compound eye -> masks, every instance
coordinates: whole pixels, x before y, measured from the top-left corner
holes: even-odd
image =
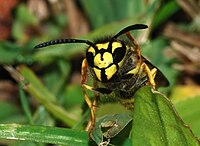
[[[91,47],[88,48],[86,52],[86,59],[88,63],[88,64],[90,67],[94,67],[94,57],[96,53],[95,48],[91,46]]]
[[[124,57],[126,53],[126,50],[125,46],[121,46],[123,47],[119,47],[114,50],[113,55],[113,62],[116,64],[120,62],[120,60],[121,62]]]
[[[86,59],[88,63],[88,64],[90,67],[94,67],[94,57],[92,52],[87,52],[86,55]]]

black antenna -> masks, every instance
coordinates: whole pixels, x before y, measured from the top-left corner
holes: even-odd
[[[46,47],[52,45],[62,44],[69,43],[82,43],[89,44],[87,45],[94,47],[92,48],[96,48],[95,44],[87,40],[72,39],[55,39],[57,40],[53,40],[49,41],[39,44],[34,47],[35,49],[40,48]]]
[[[114,39],[127,32],[133,30],[144,29],[148,28],[148,26],[143,24],[133,24],[135,25],[131,25],[123,29],[114,36],[113,39]]]
[[[149,28],[147,27],[149,26],[142,24],[133,24],[135,25],[131,25],[123,29],[111,38],[110,42],[109,43],[108,48],[109,48],[113,47],[111,46],[113,41],[121,35],[132,30],[143,29]]]

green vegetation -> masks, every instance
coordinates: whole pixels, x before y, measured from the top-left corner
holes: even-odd
[[[106,0],[96,1],[92,0],[68,1],[49,2],[44,1],[38,2],[28,0],[24,2],[7,1],[5,9],[0,10],[4,18],[0,18],[0,78],[0,105],[1,109],[0,116],[0,145],[23,146],[23,145],[38,146],[45,146],[50,144],[63,145],[82,145],[84,146],[100,144],[110,144],[126,146],[136,145],[192,145],[199,145],[200,128],[200,83],[199,74],[200,64],[199,59],[200,23],[199,19],[200,13],[200,7],[197,1],[177,0],[154,0],[150,1],[140,0]],[[170,86],[166,88],[159,88],[159,93],[151,92],[150,87],[146,86],[138,90],[135,95],[134,111],[128,111],[119,105],[105,103],[98,105],[97,113],[98,117],[95,128],[89,141],[85,128],[90,118],[90,113],[84,99],[80,85],[80,76],[81,62],[84,58],[86,46],[82,44],[75,44],[51,46],[37,50],[33,49],[34,46],[42,42],[54,39],[63,38],[83,38],[92,41],[105,36],[114,34],[126,26],[137,23],[141,23],[150,26],[147,30],[131,32],[141,47],[143,55],[151,61],[154,65],[160,69],[170,82]],[[88,92],[92,99],[93,93]],[[88,82],[92,82],[89,77]],[[115,128],[116,124],[119,128]]]

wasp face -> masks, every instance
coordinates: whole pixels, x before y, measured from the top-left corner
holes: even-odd
[[[86,57],[88,64],[92,69],[95,75],[99,81],[106,82],[110,81],[114,76],[118,70],[122,65],[124,61],[124,58],[126,54],[126,47],[124,43],[120,41],[112,41],[114,42],[98,43],[95,46],[95,48],[91,46],[92,47],[89,47],[86,53]]]

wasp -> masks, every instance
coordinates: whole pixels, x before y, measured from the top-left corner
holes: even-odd
[[[88,45],[86,52],[86,58],[82,61],[81,74],[81,85],[84,97],[85,100],[91,111],[91,118],[90,125],[88,129],[90,134],[95,125],[95,114],[97,102],[100,98],[100,94],[108,95],[112,95],[122,104],[129,109],[133,109],[134,94],[138,89],[145,85],[150,85],[154,90],[157,86],[167,86],[169,83],[165,76],[161,72],[161,71],[152,64],[146,59],[142,56],[140,47],[135,40],[129,31],[148,28],[148,26],[143,24],[134,24],[126,27],[113,36],[104,38],[96,41],[92,42],[88,40],[76,39],[59,39],[46,42],[40,44],[34,47],[36,48],[40,48],[58,44],[79,43],[83,43]],[[92,75],[93,81],[93,87],[86,84],[88,73]],[[95,91],[95,97],[93,101],[89,98],[85,90]]]

